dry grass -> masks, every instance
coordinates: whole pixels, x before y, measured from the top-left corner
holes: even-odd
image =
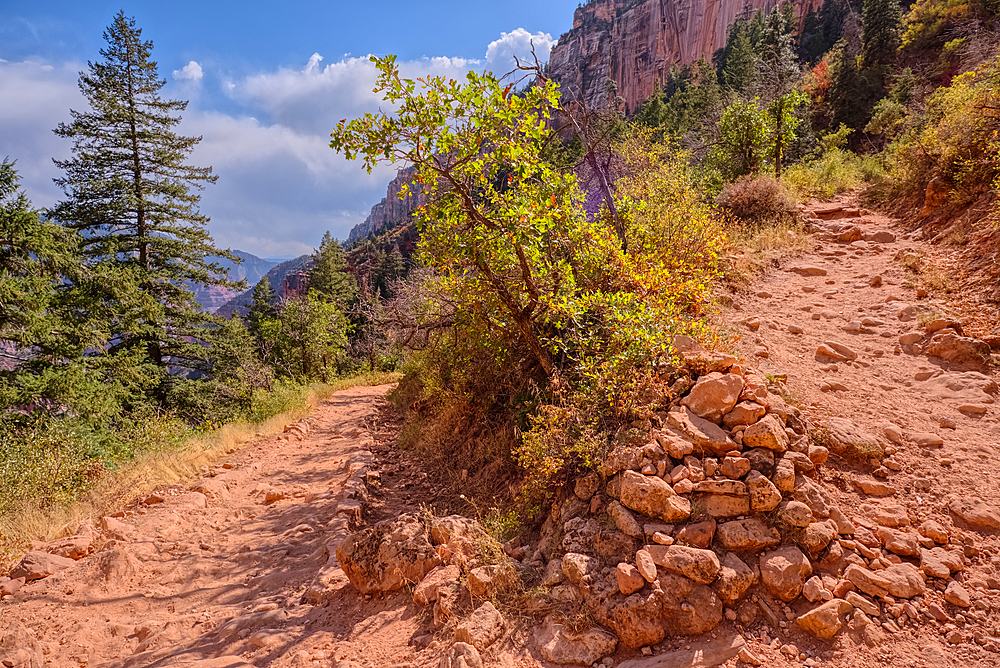
[[[738,289],[745,289],[761,274],[769,268],[777,266],[783,259],[803,254],[814,249],[814,242],[805,231],[800,222],[785,222],[779,224],[754,228],[750,227],[734,226],[729,232],[729,244],[724,257],[723,280],[729,286]]]
[[[245,446],[282,432],[284,426],[308,415],[316,405],[336,392],[356,386],[369,386],[398,382],[400,375],[396,373],[377,372],[339,380],[329,384],[315,384],[309,387],[301,405],[256,423],[241,421],[227,424],[216,430],[191,439],[175,449],[148,453],[113,473],[104,476],[73,505],[44,508],[33,504],[23,504],[0,516],[0,572],[6,572],[34,542],[50,541],[73,532],[80,522],[86,520],[96,521],[101,517],[123,510],[136,498],[161,486],[190,482],[201,476],[201,466],[209,466]]]

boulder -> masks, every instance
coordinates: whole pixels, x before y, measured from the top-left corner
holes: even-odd
[[[734,633],[727,633],[718,638],[710,637],[702,638],[683,649],[663,651],[653,656],[630,659],[618,664],[618,668],[712,668],[726,664],[732,658],[738,656],[743,659],[750,656],[742,636]]]
[[[665,638],[665,630],[661,619],[662,611],[662,598],[656,591],[645,594],[633,594],[612,608],[608,614],[607,623],[617,635],[620,643],[627,647],[634,649],[659,643]]]
[[[608,513],[612,520],[620,531],[633,538],[642,538],[644,534],[641,526],[629,510],[616,501],[611,501],[608,505]]]
[[[968,591],[961,584],[956,581],[952,581],[948,585],[944,593],[944,597],[947,602],[958,607],[967,608],[971,607],[971,598]]]
[[[582,664],[588,666],[615,652],[618,640],[614,635],[598,627],[594,627],[576,632],[569,626],[561,621],[551,613],[540,627],[536,627],[533,635],[534,641],[544,659],[557,664]]]
[[[749,473],[752,467],[749,459],[742,457],[738,457],[726,456],[722,461],[720,465],[719,472],[725,477],[733,480],[737,480],[742,478]]]
[[[951,330],[942,330],[933,336],[927,346],[927,354],[954,363],[977,368],[985,367],[990,359],[991,349],[986,342],[973,338],[960,336]]]
[[[412,597],[415,602],[420,605],[427,605],[437,599],[438,588],[447,587],[453,584],[457,584],[461,573],[458,565],[450,565],[448,566],[438,566],[428,573],[414,589]]]
[[[852,583],[861,591],[871,596],[884,598],[887,594],[897,598],[909,599],[923,593],[925,589],[924,581],[919,571],[910,563],[899,563],[879,571],[871,571],[856,564],[850,564],[844,574],[844,578]]]
[[[622,594],[628,596],[639,590],[645,585],[646,581],[637,568],[633,565],[622,562],[617,565],[616,570],[616,577],[619,590]]]
[[[747,427],[743,434],[743,446],[749,448],[755,448],[762,447],[779,453],[787,450],[789,443],[789,439],[779,418],[770,413],[756,423]]]
[[[879,527],[877,531],[877,535],[880,541],[888,551],[900,556],[917,557],[920,555],[920,548],[915,535],[894,530],[884,527]]]
[[[952,498],[948,504],[948,510],[972,528],[983,531],[1000,531],[1000,511],[987,505],[980,500],[968,498]]]
[[[474,568],[468,571],[467,584],[470,592],[477,597],[483,598],[491,596],[496,590],[512,581],[512,569],[508,564],[506,568],[502,565],[488,565]]]
[[[691,515],[691,506],[688,500],[676,494],[670,485],[658,477],[643,475],[634,471],[625,471],[621,474],[620,501],[625,507],[646,515],[660,518],[667,522],[674,522],[686,520]]]
[[[809,553],[813,555],[817,555],[829,545],[837,536],[837,530],[836,523],[830,520],[820,522],[811,522],[805,528],[800,543],[803,548]]]
[[[717,524],[715,520],[707,520],[684,525],[677,533],[674,541],[681,545],[686,545],[699,548],[709,548],[716,533]]]
[[[660,576],[659,581],[662,599],[662,618],[665,631],[670,635],[679,636],[699,635],[708,632],[719,624],[723,617],[723,604],[717,594],[707,585],[696,583],[685,577],[668,573]]]
[[[442,659],[439,668],[483,668],[483,662],[479,651],[473,646],[467,643],[460,642],[456,642]],[[343,661],[335,664],[335,668],[359,668],[357,663],[351,662]]]
[[[751,568],[736,555],[730,552],[723,557],[718,578],[712,586],[722,601],[726,604],[732,606],[737,602],[756,581],[756,576]]]
[[[431,542],[428,527],[415,515],[404,514],[395,519],[387,520],[349,536],[336,549],[337,560],[353,586],[362,594],[393,591],[406,585],[419,583],[429,571],[441,564],[441,559]]]
[[[765,407],[755,402],[747,401],[741,401],[734,406],[723,418],[723,423],[730,429],[737,426],[744,425],[752,425],[765,415],[766,411]]]
[[[699,517],[706,517],[719,519],[739,516],[749,514],[750,502],[748,493],[740,496],[725,494],[699,494],[694,503],[695,514]]]
[[[738,445],[716,424],[697,416],[688,407],[684,407],[680,410],[673,410],[668,413],[668,423],[680,432],[692,442],[698,450],[709,454],[722,455],[728,452],[740,449]]]
[[[796,620],[797,625],[821,639],[827,640],[835,636],[843,626],[843,616],[854,610],[853,606],[845,600],[833,599],[815,608],[800,616]]]
[[[643,548],[636,552],[636,566],[638,571],[647,582],[653,582],[656,578],[657,574],[656,565],[647,549]]]
[[[720,422],[723,416],[730,412],[737,403],[744,386],[743,378],[735,374],[725,373],[710,373],[700,378],[682,401],[682,405],[688,407],[695,415],[716,423]]]
[[[41,551],[75,560],[78,560],[90,554],[93,548],[93,541],[94,537],[92,533],[70,536],[47,543],[40,548]]]
[[[753,512],[769,512],[778,506],[782,500],[782,495],[776,486],[766,477],[757,470],[752,470],[747,475],[745,481],[749,496],[750,506]]]
[[[877,437],[861,428],[850,420],[835,417],[828,420],[825,432],[827,440],[824,444],[834,453],[846,458],[861,459],[881,458],[884,454],[884,449]]]
[[[719,574],[720,564],[718,557],[713,551],[709,550],[678,545],[652,545],[645,548],[652,558],[653,562],[668,571],[685,577],[697,583],[706,584],[713,582]]]
[[[480,606],[463,622],[455,629],[455,641],[463,642],[473,646],[481,652],[498,640],[503,634],[505,626],[504,620],[500,612],[489,602],[485,602]]]
[[[718,527],[717,534],[719,541],[725,549],[738,552],[751,551],[759,551],[777,546],[781,542],[781,537],[778,531],[755,518],[725,522]]]
[[[38,551],[32,551],[25,555],[10,572],[9,576],[13,580],[23,577],[28,582],[45,578],[72,566],[76,563],[73,559]]]
[[[778,518],[785,524],[792,527],[805,528],[809,526],[813,521],[813,514],[811,509],[806,504],[799,501],[792,500],[781,503],[778,507]]]
[[[812,567],[809,561],[799,548],[792,546],[786,546],[764,554],[760,558],[761,581],[765,588],[772,594],[784,601],[791,601],[801,593],[804,583],[812,573]]]

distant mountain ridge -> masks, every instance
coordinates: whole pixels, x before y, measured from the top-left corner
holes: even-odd
[[[239,265],[225,258],[209,258],[228,270],[229,279],[233,281],[245,280],[250,287],[254,285],[269,271],[278,264],[258,257],[245,251],[233,250],[232,254],[243,260]],[[199,285],[193,287],[195,299],[202,307],[204,311],[213,312],[236,296],[236,292],[217,286],[207,286]]]
[[[260,278],[266,277],[275,293],[281,298],[285,276],[298,271],[307,271],[312,264],[311,256],[307,254],[272,266],[270,270],[252,282],[248,280],[248,289],[240,294],[235,295],[216,309],[215,314],[229,319],[237,312],[244,317],[253,301],[252,297],[254,286],[259,282]]]

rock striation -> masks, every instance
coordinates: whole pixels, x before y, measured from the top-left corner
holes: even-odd
[[[386,197],[373,206],[369,215],[364,222],[357,225],[350,231],[346,244],[349,246],[357,241],[386,228],[390,229],[399,224],[409,222],[413,215],[424,202],[425,198],[422,193],[412,193],[401,199],[400,196],[403,186],[412,179],[415,173],[415,168],[409,167],[398,171],[396,177],[388,184]]]
[[[672,65],[692,64],[702,57],[710,60],[714,52],[725,45],[728,25],[744,11],[770,10],[778,4],[775,0],[595,0],[575,9],[572,29],[560,37],[549,57],[549,75],[564,88],[569,87],[573,96],[581,95],[588,105],[596,106],[604,94],[605,81],[610,77],[618,85],[618,93],[625,99],[627,113],[633,113],[653,92],[656,83],[664,81]],[[810,9],[819,9],[821,0],[792,0],[800,23]]]

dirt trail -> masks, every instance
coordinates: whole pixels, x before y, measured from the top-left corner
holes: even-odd
[[[436,633],[431,608],[415,606],[407,589],[381,597],[359,597],[331,558],[335,545],[352,529],[431,504],[454,513],[469,509],[396,446],[398,427],[383,398],[389,386],[340,391],[290,432],[245,447],[191,488],[172,487],[140,500],[125,516],[82,528],[76,540],[92,553],[51,576],[27,584],[0,602],[0,658],[10,656],[11,667],[164,666],[223,668],[251,666],[436,666],[451,630]],[[785,377],[788,400],[802,407],[814,425],[840,415],[881,436],[890,423],[898,429],[900,440],[883,466],[835,463],[818,474],[833,498],[863,523],[867,512],[889,504],[899,504],[914,518],[937,520],[963,542],[970,563],[961,578],[974,591],[976,604],[966,612],[940,603],[948,618],[888,631],[871,647],[844,633],[831,646],[788,626],[779,640],[770,640],[767,627],[741,629],[751,649],[769,666],[802,666],[783,646],[810,653],[806,665],[997,665],[1000,648],[974,642],[973,633],[1000,636],[1000,545],[995,531],[971,531],[948,507],[949,500],[980,498],[1000,508],[1000,413],[995,403],[996,377],[925,355],[930,340],[923,327],[936,319],[968,320],[977,314],[938,300],[919,297],[897,254],[941,262],[941,251],[897,236],[890,220],[875,214],[837,211],[816,225],[816,250],[766,274],[724,314],[745,359],[771,377]],[[509,646],[484,657],[489,665],[540,666],[532,650]],[[816,354],[830,341],[850,348],[849,361]],[[942,592],[932,590],[927,601],[939,601]],[[633,654],[618,652],[615,662]],[[872,241],[850,241],[859,234]]]
[[[408,643],[428,625],[404,593],[379,600],[359,600],[341,580],[326,581],[323,576],[335,543],[354,527],[361,509],[357,481],[364,477],[375,487],[373,461],[376,452],[385,463],[400,459],[387,442],[397,431],[379,415],[388,410],[383,398],[390,386],[352,388],[336,394],[290,432],[247,446],[189,490],[178,486],[157,491],[125,515],[81,535],[93,540],[94,553],[52,576],[26,585],[0,603],[0,636],[7,636],[9,660],[16,666],[80,667],[197,666],[207,667],[335,665],[352,660],[363,666],[415,665],[417,649]],[[388,479],[382,500],[367,504],[372,522],[397,513],[410,497],[433,498],[435,490],[421,473],[404,465]]]

